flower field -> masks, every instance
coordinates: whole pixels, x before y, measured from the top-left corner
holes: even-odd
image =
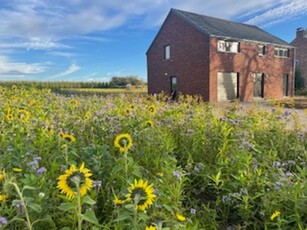
[[[166,96],[158,95],[154,97],[144,96],[124,95],[100,97],[96,96],[65,96],[54,93],[47,89],[39,89],[13,86],[0,88],[0,121],[1,125],[0,146],[0,229],[58,229],[62,230],[87,229],[137,230],[218,229],[307,229],[307,139],[297,117],[276,105],[268,109],[252,105],[245,109],[237,101],[222,108],[202,102],[196,97],[181,97],[178,102],[168,101]]]

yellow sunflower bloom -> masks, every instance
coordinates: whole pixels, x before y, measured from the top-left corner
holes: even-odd
[[[90,112],[86,112],[84,116],[84,120],[89,120],[91,116]]]
[[[16,167],[12,169],[14,172],[22,172],[22,170],[23,169],[19,168]]]
[[[271,215],[270,219],[271,221],[280,216],[281,212],[280,211],[276,211]]]
[[[147,127],[153,127],[154,126],[154,122],[151,120],[147,120],[144,122],[144,126]]]
[[[132,146],[132,140],[130,135],[126,133],[125,134],[121,134],[116,137],[114,141],[114,146],[118,148],[122,153],[128,151]]]
[[[145,230],[156,230],[156,227],[152,225],[150,226],[146,226]]]
[[[11,113],[7,113],[5,117],[7,121],[12,121],[13,119],[13,115]]]
[[[186,219],[186,217],[178,213],[176,213],[176,217],[178,221],[184,222]]]
[[[151,114],[155,114],[156,113],[156,109],[157,110],[155,105],[149,105],[148,107],[148,111],[149,110]]]
[[[30,116],[30,112],[29,112],[25,110],[19,110],[17,114],[18,119],[22,122],[27,122],[29,120]]]
[[[69,105],[73,107],[77,107],[79,104],[80,103],[76,100],[70,100],[69,103]]]
[[[134,182],[128,189],[129,192],[126,197],[127,197],[127,201],[133,201],[137,206],[139,210],[144,211],[151,205],[152,205],[156,196],[154,193],[154,189],[152,184],[150,185],[149,186],[148,181],[144,181],[141,179],[137,180],[134,180]]]
[[[120,205],[124,204],[126,200],[119,199],[119,198],[115,196],[115,197],[113,201],[114,204],[116,205]]]
[[[61,190],[61,193],[65,193],[68,199],[71,199],[75,197],[78,193],[78,187],[79,189],[80,195],[82,196],[86,195],[89,190],[91,189],[93,182],[90,178],[91,174],[89,169],[85,168],[84,163],[82,163],[79,169],[74,165],[70,165],[72,166],[67,170],[66,170],[64,174],[60,175],[58,178],[57,188]],[[79,186],[76,185],[79,184]]]
[[[68,141],[69,142],[75,142],[76,140],[77,139],[73,136],[72,135],[61,132],[60,135],[60,137],[64,140]]]
[[[5,195],[1,194],[0,195],[0,202],[5,201],[6,197]]]

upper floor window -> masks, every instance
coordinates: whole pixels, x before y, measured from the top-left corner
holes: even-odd
[[[239,51],[239,42],[232,41],[218,40],[217,48],[219,52],[223,52],[238,53]]]
[[[265,50],[266,52],[265,47],[266,46],[262,45],[257,46],[259,47],[259,50],[258,55],[261,56],[265,55]]]
[[[164,58],[165,60],[170,59],[170,45],[166,45],[165,47],[164,45]]]
[[[282,57],[286,58],[289,57],[289,49],[285,48],[275,47],[274,55],[277,57]]]

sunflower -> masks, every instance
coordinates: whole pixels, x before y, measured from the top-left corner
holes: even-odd
[[[11,113],[7,113],[5,117],[7,121],[12,121],[13,119],[13,115]]]
[[[91,116],[90,112],[88,111],[87,111],[84,116],[84,118],[83,116],[84,120],[89,120]]]
[[[280,211],[276,211],[271,215],[270,220],[272,221],[276,218],[280,216],[281,212]]]
[[[156,106],[152,104],[153,105],[149,105],[148,108],[149,112],[150,110],[150,113],[155,114],[156,112]]]
[[[74,100],[70,100],[69,103],[69,105],[73,107],[77,107],[79,104],[79,102],[78,101],[73,99]]]
[[[93,181],[89,178],[92,174],[91,175],[90,170],[84,167],[84,163],[83,162],[78,170],[75,165],[71,165],[71,167],[67,170],[66,170],[64,174],[60,175],[58,178],[57,188],[61,190],[61,193],[66,193],[66,195],[69,199],[74,198],[76,194],[77,195],[78,191],[77,189],[79,188],[80,195],[82,196],[86,195],[87,191],[92,187]],[[78,182],[80,186],[76,186]]]
[[[129,150],[132,146],[132,140],[130,135],[126,133],[125,134],[121,134],[116,137],[114,141],[114,146],[118,148],[120,151],[121,152],[125,152]]]
[[[152,225],[148,226],[146,226],[145,230],[156,230],[156,227]]]
[[[69,142],[75,142],[76,140],[77,139],[73,136],[72,135],[61,132],[60,133],[60,137],[64,140],[68,141]]]
[[[22,169],[20,168],[15,167],[11,169],[15,172],[22,172]]]
[[[5,195],[1,194],[0,195],[0,202],[5,201],[6,197]]]
[[[25,122],[29,120],[30,116],[30,112],[29,112],[25,110],[19,110],[17,114],[18,119],[23,122]]]
[[[152,120],[147,120],[144,122],[144,126],[147,127],[153,127],[154,124]]]
[[[126,200],[119,199],[116,195],[113,201],[114,204],[116,205],[120,205],[124,204]]]
[[[176,217],[178,221],[184,222],[186,219],[186,217],[178,213],[176,213]]]
[[[134,182],[128,189],[129,193],[126,195],[127,199],[127,201],[129,201],[133,200],[134,204],[135,202],[139,210],[144,211],[150,206],[148,205],[152,205],[156,196],[154,193],[154,189],[152,184],[150,185],[149,186],[148,181],[144,181],[141,179],[139,180],[134,180]]]

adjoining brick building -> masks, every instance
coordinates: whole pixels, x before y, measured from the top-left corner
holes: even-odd
[[[302,28],[298,28],[296,32],[296,38],[290,44],[296,47],[296,69],[297,67],[299,71],[304,80],[305,86],[306,88],[307,86],[307,29],[305,30]]]
[[[212,102],[227,100],[239,99],[245,101],[257,98],[273,98],[277,99],[293,95],[294,75],[294,47],[282,40],[254,26],[215,18],[175,9],[171,9],[168,15],[149,48],[147,52],[148,90],[149,94],[154,94],[162,92],[175,96],[179,93],[186,95],[201,95],[204,100]]]

